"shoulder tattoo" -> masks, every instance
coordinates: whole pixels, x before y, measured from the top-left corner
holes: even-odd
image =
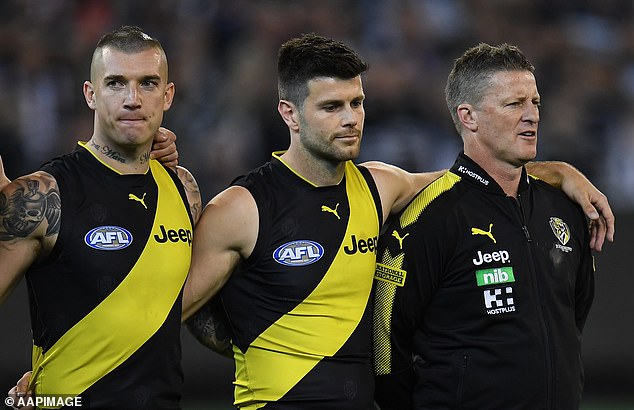
[[[19,186],[8,197],[4,192],[0,192],[0,216],[2,216],[2,226],[0,226],[0,240],[4,241],[26,237],[35,231],[43,222],[47,222],[46,237],[59,233],[61,214],[61,202],[58,188],[51,178],[37,178],[29,176],[13,181]]]
[[[182,183],[185,190],[190,207],[190,209],[194,222],[198,221],[202,211],[202,205],[200,191],[199,187],[194,177],[190,172],[179,167],[177,170],[177,174]]]

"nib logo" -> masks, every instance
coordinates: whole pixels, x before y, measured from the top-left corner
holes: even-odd
[[[482,286],[505,283],[515,282],[514,274],[512,267],[502,267],[498,268],[478,270],[475,273],[477,282],[477,286]]]

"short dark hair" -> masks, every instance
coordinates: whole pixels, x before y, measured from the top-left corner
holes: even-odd
[[[160,42],[147,34],[140,28],[136,26],[123,26],[118,29],[103,35],[96,45],[96,49],[111,47],[124,52],[133,52],[142,51],[151,48],[157,48],[163,50]]]
[[[310,33],[292,39],[281,45],[278,54],[278,88],[279,98],[290,101],[300,106],[308,95],[307,82],[318,77],[329,77],[343,79],[351,79],[365,72],[369,67],[354,50],[339,41]]]
[[[459,105],[466,102],[477,106],[481,101],[485,91],[491,85],[491,75],[501,71],[528,71],[534,74],[535,68],[520,49],[516,46],[505,43],[495,46],[484,43],[480,43],[464,52],[462,56],[455,61],[451,72],[448,77],[445,89],[446,102],[456,128],[460,132],[461,124],[457,114],[457,109]]]
[[[136,26],[124,26],[103,35],[98,42],[93,53],[91,67],[93,66],[95,59],[104,48],[112,48],[127,53],[134,53],[154,48],[160,50],[161,54],[166,58],[164,49],[159,41],[145,33],[142,29]],[[92,67],[91,74],[92,76]]]

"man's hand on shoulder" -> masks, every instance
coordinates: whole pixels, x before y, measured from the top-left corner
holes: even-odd
[[[601,251],[606,238],[609,242],[613,242],[615,229],[615,217],[606,196],[598,189],[578,170],[570,165],[569,170],[565,172],[561,188],[569,197],[580,205],[590,222],[590,247],[596,251]]]
[[[178,153],[175,141],[177,137],[174,132],[164,127],[160,127],[155,136],[150,157],[159,161],[165,166],[170,168],[175,169],[178,164]]]
[[[590,247],[596,251],[600,251],[606,239],[613,243],[615,227],[615,218],[606,196],[600,191],[578,170],[568,163],[557,161],[540,161],[538,162],[529,162],[526,166],[529,173],[535,175],[551,185],[560,189],[573,201],[580,205],[590,222]]]

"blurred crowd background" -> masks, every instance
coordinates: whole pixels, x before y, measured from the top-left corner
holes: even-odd
[[[271,151],[288,147],[288,130],[277,114],[276,55],[279,44],[300,33],[314,32],[339,39],[355,48],[371,65],[364,82],[366,97],[366,122],[361,160],[379,159],[416,172],[450,167],[461,145],[444,102],[444,84],[453,62],[465,49],[480,42],[517,44],[534,64],[542,101],[538,159],[566,160],[584,172],[609,198],[618,216],[634,213],[634,4],[633,0],[266,0],[74,0],[3,0],[0,4],[0,151],[10,178],[33,171],[47,158],[72,150],[76,142],[91,137],[93,116],[82,96],[82,82],[88,79],[92,49],[102,34],[123,24],[137,25],[162,42],[170,64],[170,78],[176,85],[175,101],[163,124],[178,134],[179,161],[196,175],[205,202],[226,186],[235,177],[269,159]],[[602,386],[600,391],[629,396],[634,390],[631,320],[621,321],[630,315],[632,275],[626,263],[627,235],[634,222],[626,217],[621,219],[621,242],[601,253],[598,266],[606,268],[598,285],[599,297],[589,323],[589,387]],[[195,347],[184,347],[186,375],[204,387],[214,380],[211,368],[222,369],[226,395],[231,377],[228,362],[215,362],[208,353],[198,355]],[[6,381],[22,373],[10,368]],[[26,305],[18,307],[26,316]]]
[[[286,148],[289,135],[276,110],[276,54],[280,43],[301,32],[314,32],[337,38],[354,47],[371,65],[365,81],[367,120],[361,159],[379,159],[413,170],[431,170],[450,166],[461,143],[452,125],[444,100],[444,84],[453,62],[466,48],[482,41],[494,44],[508,42],[520,46],[537,68],[537,78],[542,100],[539,158],[566,160],[585,172],[609,197],[616,209],[634,209],[634,151],[634,3],[630,0],[398,0],[288,0],[118,0],[2,0],[0,8],[0,147],[9,175],[18,175],[37,168],[44,159],[71,150],[77,140],[90,137],[93,118],[82,97],[82,82],[89,78],[89,63],[94,46],[103,33],[124,24],[138,25],[161,41],[168,54],[171,80],[176,84],[176,98],[164,124],[177,133],[182,163],[195,173],[206,200],[226,186],[231,179],[268,159],[271,151]]]

